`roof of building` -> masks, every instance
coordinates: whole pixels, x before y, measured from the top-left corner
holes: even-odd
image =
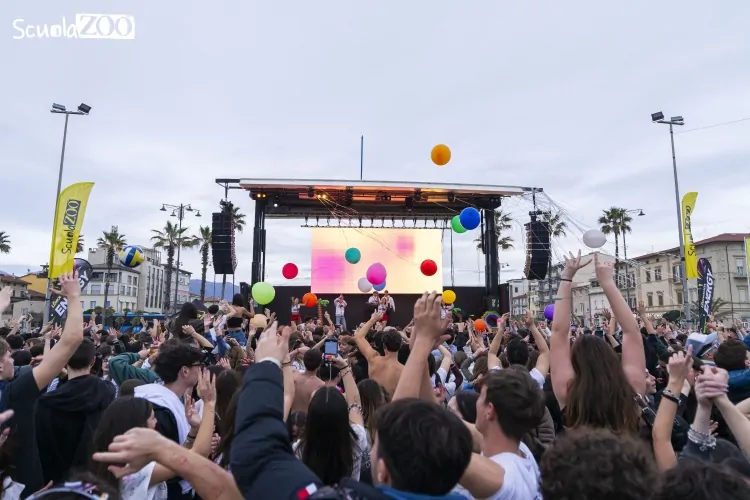
[[[28,285],[27,281],[22,280],[11,275],[0,275],[0,282],[8,284],[19,284]]]
[[[27,290],[29,297],[27,297],[31,300],[44,300],[46,299],[45,294],[37,292],[33,290]]]
[[[744,242],[746,237],[750,237],[750,233],[723,233],[718,235],[694,242],[695,247],[716,243],[735,243]],[[641,256],[634,257],[633,260],[640,260],[666,254],[671,254],[678,255],[679,247],[675,247],[669,249],[656,252],[652,252]]]

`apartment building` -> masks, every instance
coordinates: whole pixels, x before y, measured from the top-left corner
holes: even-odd
[[[29,298],[28,283],[14,276],[7,274],[0,274],[0,289],[7,287],[11,288],[11,305]],[[14,316],[14,305],[5,310],[0,318],[3,322]]]
[[[714,297],[721,299],[727,304],[721,309],[730,313],[732,317],[746,321],[750,316],[750,305],[748,267],[744,245],[744,239],[750,235],[741,233],[725,233],[695,242],[697,257],[706,259],[710,262],[714,277]],[[636,294],[639,300],[644,302],[647,312],[658,316],[668,311],[681,309],[687,298],[682,286],[680,260],[678,247],[663,251],[651,253],[633,259],[636,264],[633,270]],[[697,279],[690,279],[688,283],[689,300],[693,303],[697,300]]]
[[[162,257],[160,249],[144,248],[144,261],[139,267],[141,277],[138,287],[138,292],[137,309],[151,313],[161,312],[163,309],[163,304],[165,297],[165,267],[162,263]]]

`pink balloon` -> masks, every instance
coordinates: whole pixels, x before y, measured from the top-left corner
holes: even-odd
[[[373,264],[368,268],[366,273],[366,277],[368,281],[373,285],[379,285],[386,281],[387,274],[386,269],[380,262]]]
[[[282,275],[287,279],[294,279],[298,274],[298,267],[293,263],[288,263],[283,266],[282,271]]]

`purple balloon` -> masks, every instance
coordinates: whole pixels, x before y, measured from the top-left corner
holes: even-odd
[[[544,310],[544,315],[547,320],[551,321],[553,320],[554,312],[554,304],[549,304],[551,305],[546,306]]]
[[[385,282],[387,275],[385,267],[381,263],[377,263],[373,264],[367,269],[366,276],[367,280],[373,285],[379,285]]]

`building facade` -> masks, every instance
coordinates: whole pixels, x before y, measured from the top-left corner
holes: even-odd
[[[29,299],[28,283],[14,276],[2,274],[0,277],[0,289],[8,287],[11,289],[11,306],[3,312],[0,318],[3,322],[14,317],[14,313],[15,303]]]
[[[162,312],[165,295],[165,268],[162,264],[161,259],[162,259],[161,252],[157,249],[143,248],[145,256],[144,262],[139,267],[141,274],[141,279],[139,283],[138,301],[137,309],[151,313]]]

